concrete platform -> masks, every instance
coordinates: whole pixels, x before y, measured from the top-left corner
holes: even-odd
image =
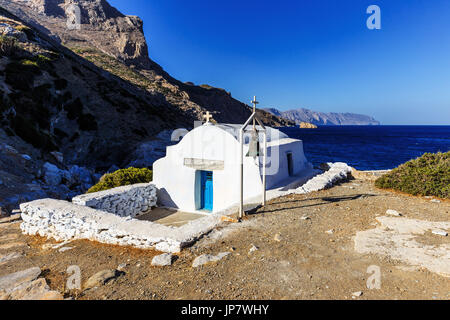
[[[137,219],[143,221],[148,221],[163,225],[165,226],[180,227],[192,221],[203,218],[207,215],[203,214],[189,213],[183,212],[172,209],[160,208],[154,208],[153,210],[138,217]]]

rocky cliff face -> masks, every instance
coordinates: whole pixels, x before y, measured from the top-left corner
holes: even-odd
[[[148,69],[152,67],[151,61],[148,57],[148,49],[143,30],[143,21],[138,17],[124,15],[103,0],[80,1],[70,0],[2,0],[0,4],[27,21],[32,22],[42,30],[57,35],[62,42],[69,46],[83,46],[100,48],[102,52],[112,55],[128,65],[133,65],[143,69]],[[79,7],[80,21],[75,18],[77,13],[71,9]],[[75,23],[80,23],[80,28],[76,27]],[[73,23],[72,27],[68,24]]]
[[[230,93],[224,90],[206,86],[198,86],[183,83],[173,78],[163,70],[163,68],[149,58],[148,51],[148,45],[143,32],[143,22],[139,17],[123,15],[104,0],[0,0],[0,6],[4,6],[18,16],[49,35],[59,38],[63,45],[73,50],[100,67],[136,85],[142,86],[151,93],[155,91],[164,95],[167,101],[191,117],[201,121],[204,111],[214,112],[216,121],[231,123],[243,123],[250,116],[251,112],[248,106],[232,98]],[[260,116],[265,123],[274,126],[282,126],[290,123],[288,121],[275,117],[271,114],[260,111]],[[68,28],[67,24],[72,18],[71,10],[74,4],[79,8],[80,16],[80,28]],[[110,57],[124,64],[111,69]]]
[[[338,126],[345,125],[380,125],[380,122],[376,120],[372,117],[365,115],[356,114],[348,113],[328,113],[318,112],[303,108],[295,110],[291,110],[283,112],[274,108],[269,109],[263,109],[275,115],[292,121],[299,125],[303,122],[305,122],[320,126],[327,125],[334,125]]]
[[[147,91],[111,74],[80,57],[0,7],[0,207],[15,208],[18,203],[44,197],[68,198],[86,190],[105,171],[113,164],[122,165],[142,142],[164,130],[176,127],[188,126],[195,118],[183,113],[160,93]]]
[[[299,126],[301,127],[299,128],[306,129],[316,129],[319,127],[315,125],[310,123],[302,122],[301,122]]]

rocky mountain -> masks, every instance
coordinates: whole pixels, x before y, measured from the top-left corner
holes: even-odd
[[[303,108],[294,110],[285,111],[281,111],[277,109],[273,108],[264,109],[264,110],[276,116],[281,117],[294,122],[299,125],[303,122],[309,123],[320,126],[333,126],[356,125],[380,125],[380,122],[376,120],[372,117],[365,115],[356,114],[350,113],[328,113],[318,112]]]
[[[139,17],[124,15],[104,0],[0,0],[0,6],[4,7],[42,32],[58,40],[65,46],[100,67],[152,93],[161,93],[169,103],[178,108],[183,113],[197,120],[201,120],[205,111],[213,112],[218,122],[235,123],[243,123],[250,116],[251,112],[247,105],[233,99],[230,93],[224,90],[206,85],[196,86],[191,83],[183,83],[175,79],[165,72],[163,68],[149,58],[147,42],[143,32],[143,22]],[[278,118],[269,113],[260,111],[260,117],[266,123],[273,126],[283,126],[290,122]],[[73,7],[78,8],[80,15],[79,21],[73,19]],[[68,27],[71,22],[79,22],[79,27],[74,26]]]
[[[169,103],[161,93],[151,93],[97,67],[54,41],[46,35],[31,27],[15,16],[0,7],[0,207],[6,208],[17,207],[18,203],[44,197],[67,198],[84,191],[112,164],[121,165],[142,141],[166,129],[187,125],[190,118],[180,112],[178,108]]]
[[[234,99],[225,90],[182,83],[174,79],[148,58],[148,49],[142,30],[142,21],[138,18],[123,15],[103,0],[86,0],[74,1],[81,9],[81,30],[68,29],[66,10],[71,1],[47,0],[12,1],[0,0],[0,208],[17,208],[18,203],[45,197],[66,199],[83,192],[111,167],[116,168],[138,163],[149,166],[157,153],[164,155],[164,145],[170,142],[163,133],[176,128],[191,128],[196,120],[200,120],[205,111],[213,112],[215,119],[220,122],[244,122],[251,113],[250,107]],[[284,125],[290,122],[261,111],[260,116],[265,123],[273,126]]]

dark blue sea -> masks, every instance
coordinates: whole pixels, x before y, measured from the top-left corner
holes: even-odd
[[[410,160],[421,156],[425,153],[445,152],[450,151],[450,126],[324,126],[317,129],[283,128],[281,130],[292,138],[303,140],[305,153],[309,161],[316,165],[326,162],[344,162],[360,170],[379,170],[392,169]]]

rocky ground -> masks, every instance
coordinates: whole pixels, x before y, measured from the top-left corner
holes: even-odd
[[[173,264],[165,267],[152,267],[152,261],[158,252],[102,245],[85,241],[77,241],[57,246],[53,241],[20,235],[19,220],[0,224],[0,278],[30,268],[40,268],[41,273],[37,275],[36,269],[30,271],[33,279],[27,278],[28,287],[44,288],[46,282],[49,288],[37,290],[43,298],[57,298],[60,291],[65,298],[80,299],[333,299],[450,299],[450,279],[419,265],[412,267],[409,262],[387,254],[357,253],[354,239],[364,231],[382,227],[377,219],[383,218],[388,210],[395,210],[403,217],[388,216],[391,218],[449,223],[450,202],[433,199],[413,197],[376,189],[370,181],[356,179],[328,190],[305,195],[296,195],[275,199],[240,224],[226,224],[175,257],[159,256],[159,264]],[[449,267],[450,238],[427,231],[420,235],[410,235],[424,252],[441,249],[440,267],[444,274]],[[67,281],[72,273],[67,271],[69,266],[79,266],[84,290],[68,290]],[[378,266],[381,271],[381,288],[371,290],[366,285],[372,274],[367,273],[370,266]],[[392,235],[392,244],[385,244],[385,252],[394,247],[396,236]],[[385,232],[396,232],[386,227]],[[17,297],[28,297],[22,293]]]

